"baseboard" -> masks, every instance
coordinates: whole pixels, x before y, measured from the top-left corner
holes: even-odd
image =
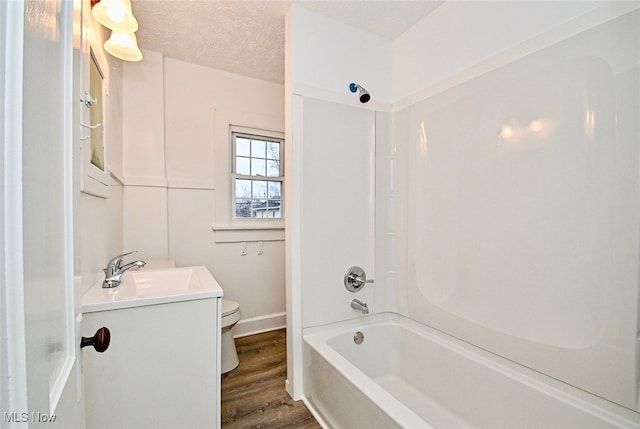
[[[286,313],[282,312],[283,313],[277,313],[246,319],[241,319],[233,328],[233,336],[236,338],[265,332],[285,328],[286,326]]]

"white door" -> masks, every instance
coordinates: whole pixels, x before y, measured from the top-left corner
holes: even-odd
[[[2,349],[0,355],[2,370],[1,427],[34,427],[46,422],[52,427],[76,427],[84,425],[75,381],[76,357],[76,343],[73,290],[73,202],[72,132],[73,44],[73,2],[64,0],[14,0],[0,3],[2,63],[2,144],[0,151],[3,167],[0,181],[1,235],[0,265],[1,271],[0,298],[2,307]]]

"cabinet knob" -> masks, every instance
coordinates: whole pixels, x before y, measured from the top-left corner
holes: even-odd
[[[87,346],[93,346],[96,351],[101,353],[105,351],[109,347],[110,341],[110,332],[108,328],[104,327],[98,329],[93,337],[82,337],[80,346],[83,348]]]

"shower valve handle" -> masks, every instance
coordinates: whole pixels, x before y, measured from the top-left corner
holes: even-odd
[[[351,266],[346,272],[344,276],[344,283],[346,288],[351,292],[356,292],[362,288],[366,283],[372,283],[375,281],[372,279],[367,280],[366,274],[362,268],[357,266]]]
[[[367,279],[363,277],[357,277],[353,275],[351,276],[351,280],[356,287],[360,287],[367,283],[372,283],[375,281],[372,279]]]

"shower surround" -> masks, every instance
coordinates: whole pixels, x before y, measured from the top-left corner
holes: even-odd
[[[367,303],[372,313],[395,312],[428,329],[433,329],[498,358],[566,386],[566,392],[579,391],[580,401],[607,402],[625,418],[613,426],[640,426],[638,398],[638,293],[640,249],[640,129],[640,12],[637,5],[615,2],[576,14],[575,19],[551,25],[515,44],[392,104],[374,98],[382,92],[358,75],[343,77],[360,81],[373,93],[371,109],[364,109],[341,95],[310,89],[303,72],[293,73],[290,134],[293,139],[291,160],[300,162],[299,206],[294,207],[294,222],[289,224],[293,250],[300,253],[300,272],[293,271],[288,288],[291,338],[289,392],[314,404],[313,353],[300,338],[346,319],[368,319],[349,308],[352,297]],[[343,288],[342,274],[350,265],[361,265],[376,281],[354,295]],[[342,153],[346,155],[329,169],[317,159],[320,153]],[[304,12],[292,17],[292,34],[303,31],[300,23],[315,20]],[[320,186],[324,174],[343,186]],[[339,67],[362,71],[355,62]],[[551,7],[525,2],[523,7]],[[486,8],[514,7],[487,3]],[[396,53],[407,45],[395,44]],[[417,372],[421,362],[413,360]]]
[[[402,148],[409,179],[407,197],[408,279],[407,300],[409,317],[626,407],[637,407],[636,355],[638,262],[639,170],[638,110],[639,20],[637,11],[559,43],[398,112],[398,117],[408,117],[409,129],[398,130],[398,141],[407,142]]]

